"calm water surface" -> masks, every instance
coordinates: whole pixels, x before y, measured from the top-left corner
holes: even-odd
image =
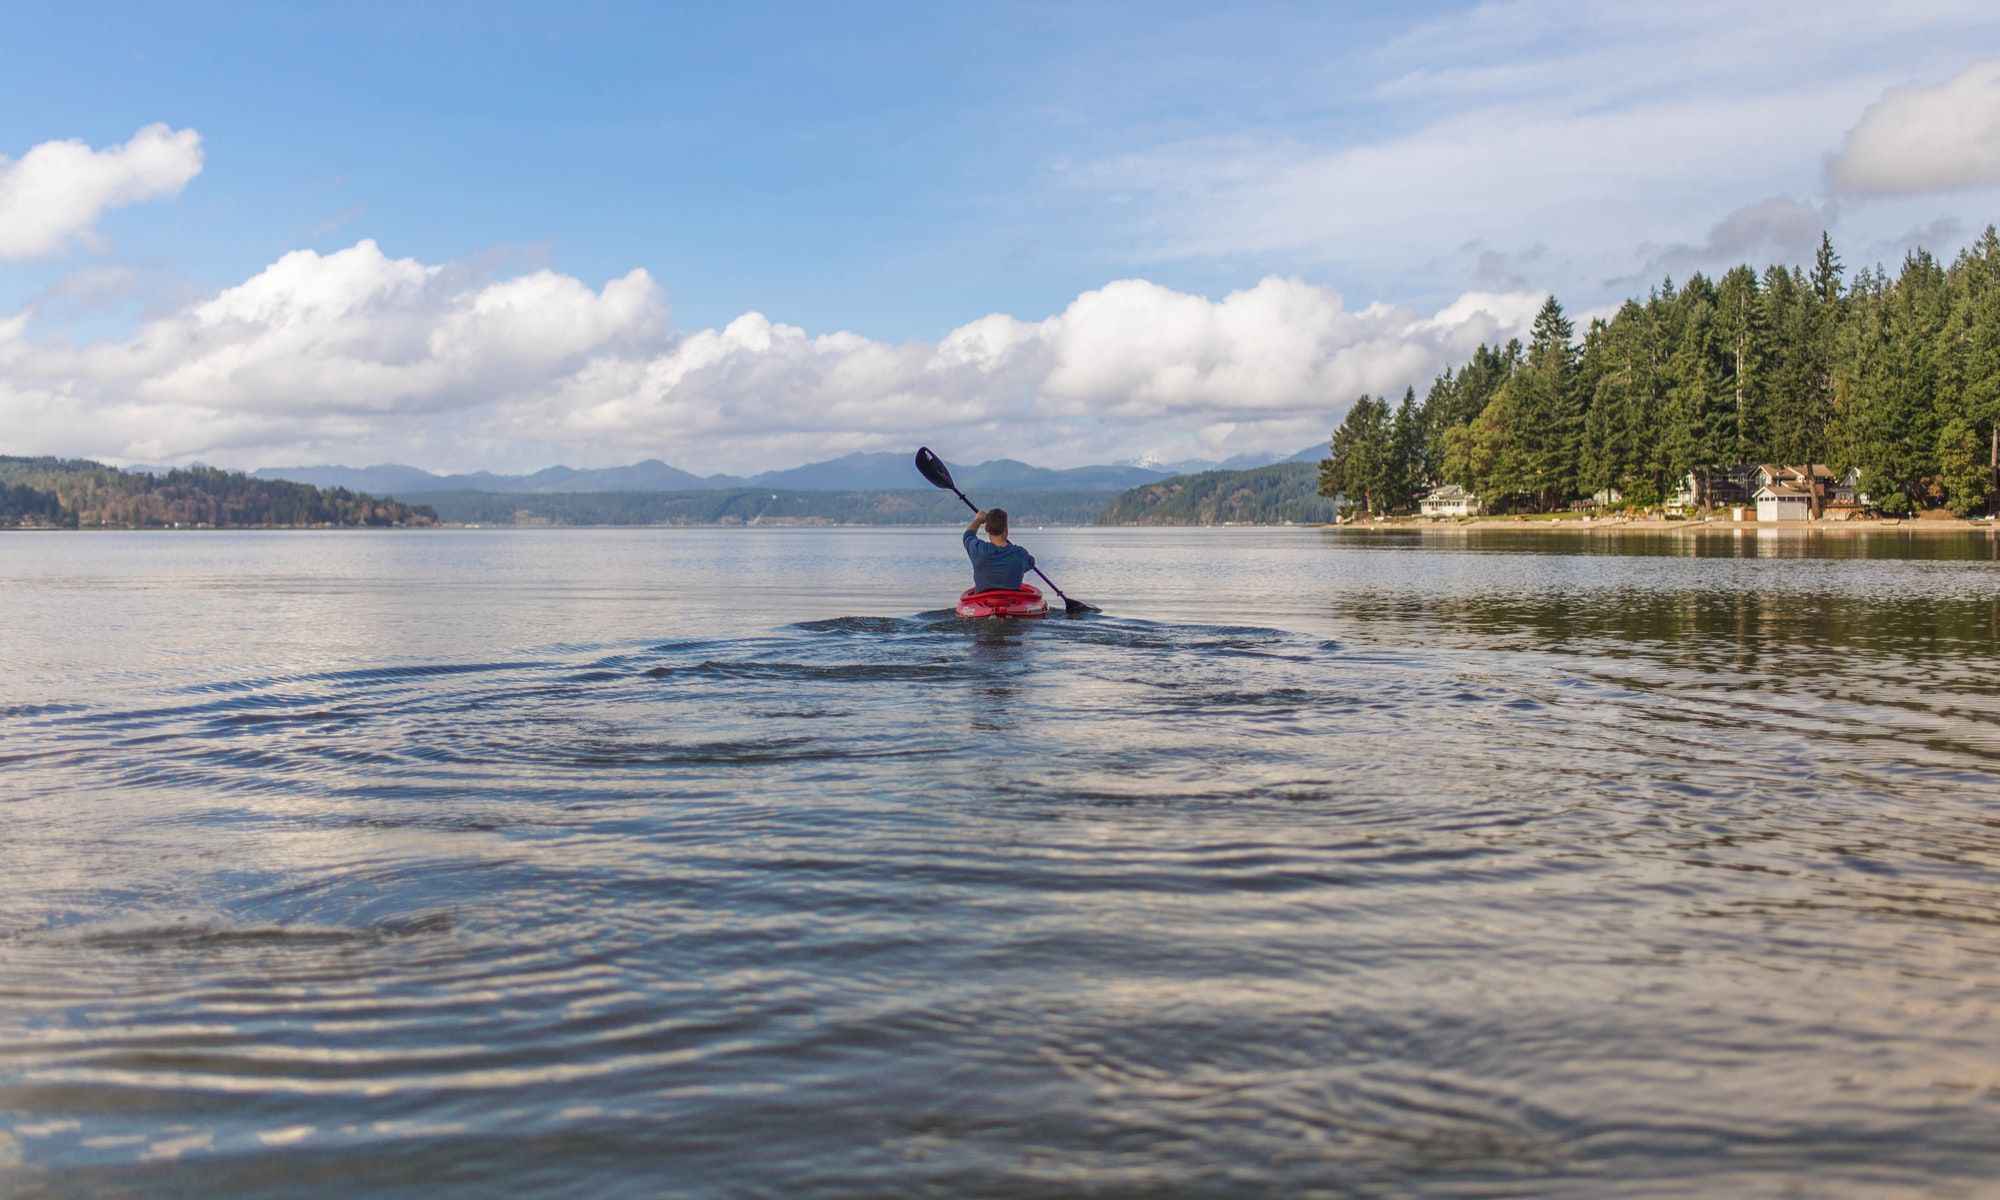
[[[965,575],[953,531],[629,531],[0,536],[0,1195],[535,1195],[1991,1195],[2000,1171],[2000,572],[1994,538],[1347,536],[1317,531],[1021,531],[1061,584],[1108,610],[1095,619],[974,628],[939,611]]]

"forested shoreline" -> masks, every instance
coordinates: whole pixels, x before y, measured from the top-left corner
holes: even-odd
[[[1311,463],[1284,463],[1238,471],[1212,471],[1180,476],[1130,489],[1116,497],[1096,520],[1103,525],[1318,524],[1334,519],[1334,501],[1316,493],[1317,467]]]
[[[324,489],[305,484],[256,479],[243,474],[209,467],[180,468],[158,475],[122,471],[91,460],[0,456],[0,528],[107,528],[386,527],[436,524],[433,509],[338,488]]]
[[[1436,377],[1421,402],[1411,387],[1393,409],[1386,399],[1362,395],[1334,434],[1319,489],[1376,516],[1409,512],[1433,485],[1455,484],[1477,493],[1488,511],[1551,511],[1592,495],[1637,509],[1659,505],[1687,479],[1740,464],[1829,464],[1839,473],[1853,467],[1875,506],[1892,515],[1942,507],[1962,516],[1985,511],[1995,498],[1996,419],[2000,419],[2000,237],[1991,226],[1947,267],[1922,248],[1911,252],[1893,277],[1877,266],[1844,280],[1844,266],[1825,234],[1812,267],[1735,267],[1715,281],[1697,273],[1678,286],[1670,279],[1588,326],[1581,341],[1554,295],[1537,316],[1529,342],[1480,347],[1467,362]]]

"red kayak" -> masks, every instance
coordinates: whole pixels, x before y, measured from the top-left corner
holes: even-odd
[[[957,616],[964,618],[1031,618],[1045,616],[1050,609],[1039,590],[1033,586],[1025,584],[1018,588],[981,590],[968,589],[963,593],[956,607]]]

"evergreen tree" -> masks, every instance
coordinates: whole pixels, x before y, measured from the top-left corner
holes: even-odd
[[[1448,438],[1445,468],[1447,479],[1479,494],[1490,512],[1506,508],[1514,497],[1528,497],[1533,491],[1532,469],[1526,458],[1525,415],[1521,402],[1522,376],[1513,374],[1501,384],[1480,414],[1471,423],[1454,429]]]
[[[1982,512],[1993,499],[1992,473],[1988,465],[1988,446],[1973,423],[1963,418],[1953,418],[1940,431],[1937,452],[1940,468],[1940,483],[1950,510],[1961,517]]]
[[[1544,512],[1575,494],[1585,431],[1578,375],[1578,349],[1573,343],[1573,326],[1552,294],[1537,315],[1523,368],[1518,375],[1517,401],[1522,444],[1519,448],[1522,490],[1531,493]]]
[[[1953,309],[1939,343],[1942,354],[1951,365],[1939,371],[1939,414],[1948,420],[1956,413],[1969,423],[1976,435],[1983,433],[1988,445],[1988,497],[2000,500],[2000,235],[1990,224],[1978,241],[1956,263]]]
[[[1933,349],[1945,329],[1950,303],[1946,276],[1929,253],[1919,250],[1907,257],[1901,275],[1892,285],[1879,272],[1862,272],[1847,298],[1847,314],[1838,334],[1835,367],[1835,454],[1840,465],[1860,467],[1863,487],[1887,508],[1906,512],[1934,500],[1939,472],[1940,424],[1936,402],[1939,356]]]
[[[1424,462],[1424,433],[1421,415],[1413,387],[1409,387],[1395,412],[1391,426],[1388,476],[1389,512],[1411,512],[1431,480]]]
[[[1816,255],[1811,280],[1812,289],[1815,296],[1822,305],[1829,306],[1836,304],[1842,296],[1842,263],[1834,250],[1828,233],[1823,230],[1821,243]]]
[[[1765,393],[1764,364],[1768,352],[1762,298],[1756,273],[1746,264],[1726,272],[1718,288],[1716,316],[1732,410],[1726,436],[1720,440],[1726,461],[1733,464],[1760,461],[1769,455]]]
[[[1466,363],[1437,375],[1421,407],[1422,451],[1410,455],[1391,421],[1392,460],[1423,464],[1415,477],[1452,482],[1478,491],[1489,505],[1551,507],[1571,496],[1615,486],[1634,502],[1655,503],[1693,472],[1698,502],[1705,501],[1709,468],[1752,462],[1861,468],[1864,492],[1897,510],[1947,503],[1963,511],[2000,500],[2000,232],[1990,229],[1946,270],[1926,251],[1913,252],[1894,281],[1878,270],[1858,271],[1851,283],[1826,234],[1809,269],[1772,265],[1760,275],[1741,265],[1714,283],[1697,273],[1679,287],[1670,279],[1588,330],[1580,347],[1553,296],[1542,306],[1529,345],[1480,346]],[[1828,497],[1814,494],[1815,516]]]
[[[1391,422],[1387,402],[1365,394],[1356,400],[1330,442],[1330,455],[1320,466],[1320,493],[1325,496],[1344,495],[1351,504],[1358,499],[1363,510],[1372,516],[1387,513],[1392,487]]]

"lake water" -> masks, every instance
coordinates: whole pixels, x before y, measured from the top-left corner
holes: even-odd
[[[977,627],[940,612],[967,575],[953,530],[675,530],[19,535],[0,542],[0,1195],[1382,1195],[1991,1195],[2000,1168],[2000,541],[1987,537],[1403,535],[1227,529],[1018,531],[1058,581],[1103,617]]]

